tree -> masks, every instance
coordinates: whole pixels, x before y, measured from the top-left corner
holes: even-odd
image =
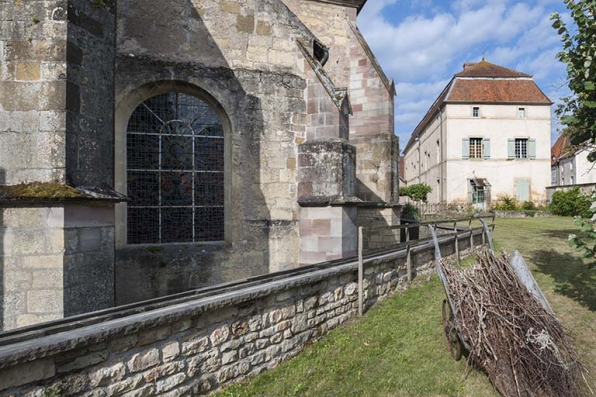
[[[575,224],[581,228],[580,235],[570,234],[568,238],[568,242],[570,246],[575,247],[576,251],[582,252],[582,257],[594,260],[589,264],[589,268],[596,269],[596,243],[596,227],[594,221],[596,221],[596,193],[593,193],[590,199],[591,205],[588,211],[592,218],[579,216],[575,217]]]
[[[563,50],[557,54],[557,58],[567,65],[567,83],[572,93],[570,96],[564,97],[556,112],[565,128],[564,132],[570,136],[572,145],[582,145],[591,151],[587,158],[592,162],[596,161],[596,29],[596,0],[564,0],[575,26],[568,26],[559,13],[551,14],[552,25],[557,31],[563,44]]]
[[[413,200],[427,202],[427,195],[432,192],[432,188],[426,184],[422,183],[423,184],[414,184],[400,189],[400,195],[409,197]]]

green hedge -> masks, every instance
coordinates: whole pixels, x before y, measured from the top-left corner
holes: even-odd
[[[591,202],[588,196],[581,193],[579,187],[575,187],[565,190],[559,190],[554,192],[549,209],[553,214],[563,216],[574,216],[591,217],[590,208]]]

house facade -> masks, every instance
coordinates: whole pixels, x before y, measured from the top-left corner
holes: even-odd
[[[588,160],[589,151],[584,149],[572,146],[569,138],[565,135],[561,135],[554,144],[551,150],[551,186],[568,186],[575,185],[596,184],[596,172],[594,169],[594,163]]]
[[[404,150],[405,160],[405,178],[409,184],[424,183],[434,189],[429,196],[430,203],[447,203],[471,205],[478,209],[486,209],[501,195],[514,196],[519,202],[530,201],[540,203],[546,199],[545,189],[550,183],[549,163],[550,157],[551,102],[535,83],[529,75],[484,61],[465,64],[463,70],[455,75],[433,104],[413,133]]]
[[[210,285],[353,255],[356,251],[357,226],[374,222],[390,225],[398,222],[398,143],[393,131],[394,82],[386,77],[356,25],[356,18],[366,0],[250,0],[241,2],[224,0],[120,1],[60,0],[9,2],[0,7],[0,249],[1,302],[0,329],[8,329],[181,292]]]

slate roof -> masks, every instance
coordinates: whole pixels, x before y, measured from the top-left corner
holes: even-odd
[[[441,108],[445,103],[507,103],[524,104],[551,105],[552,101],[544,94],[532,79],[531,75],[512,70],[483,60],[477,63],[464,63],[464,70],[456,74],[440,94],[416,128],[404,150],[408,150]]]

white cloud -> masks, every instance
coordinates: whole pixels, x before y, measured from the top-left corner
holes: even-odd
[[[462,11],[458,13],[448,12],[437,13],[432,16],[416,15],[409,16],[396,24],[391,23],[387,15],[383,13],[383,8],[396,2],[391,0],[380,0],[372,3],[373,7],[369,10],[365,9],[359,18],[359,25],[389,75],[395,76],[397,80],[407,80],[440,75],[454,68],[454,62],[463,56],[478,58],[480,54],[470,54],[470,50],[479,44],[499,42],[505,43],[536,23],[544,13],[543,7],[532,7],[525,3],[520,3],[507,7],[507,0],[481,1],[482,7],[478,8],[461,7]]]
[[[550,93],[552,86],[544,87],[557,76],[564,75],[564,67],[553,58],[560,47],[559,39],[549,19],[555,0],[527,0],[523,2],[514,2],[510,0],[458,0],[442,4],[442,8],[428,6],[413,8],[420,3],[394,0],[375,0],[369,2],[359,17],[359,26],[388,75],[396,79],[395,114],[396,132],[404,146],[413,130],[454,74],[460,71],[462,63],[478,61],[486,49],[486,60],[533,75],[543,90]],[[401,7],[400,14],[411,13],[398,21],[386,11]],[[549,95],[553,101],[557,99]]]

